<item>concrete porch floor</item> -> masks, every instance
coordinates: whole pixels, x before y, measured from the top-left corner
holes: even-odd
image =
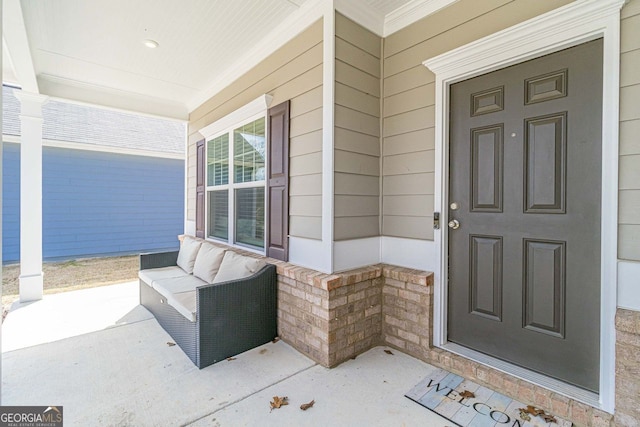
[[[386,354],[383,347],[377,347],[333,369],[325,369],[283,342],[270,343],[201,370],[196,368],[178,346],[166,345],[172,340],[146,309],[138,305],[138,283],[129,283],[45,296],[41,301],[13,306],[2,327],[2,405],[58,405],[64,407],[65,426],[304,426],[326,425],[339,426],[446,426],[451,423],[404,397],[405,393],[436,368],[393,349],[393,355]],[[275,395],[288,397],[290,404],[270,412],[269,403]],[[298,406],[314,399],[316,404],[303,412]]]

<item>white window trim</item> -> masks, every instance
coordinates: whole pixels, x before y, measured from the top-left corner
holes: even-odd
[[[268,109],[273,99],[272,95],[264,94],[237,110],[203,128],[199,132],[205,137],[205,200],[204,207],[205,229],[205,240],[220,242],[262,255],[266,255],[267,215],[267,204],[266,183],[268,178],[265,174],[265,180],[242,183],[234,183],[234,153],[233,134],[234,130],[243,125],[262,118],[265,120],[265,138],[268,138]],[[235,229],[236,225],[235,210],[235,190],[243,188],[260,188],[265,188],[264,208],[265,216],[264,220],[265,234],[263,249],[241,243],[236,242]],[[208,185],[208,169],[207,165],[208,147],[208,142],[224,134],[229,134],[229,179],[227,184],[211,186]],[[223,190],[228,191],[228,232],[227,240],[209,236],[209,204],[208,199],[210,191],[220,191]],[[265,146],[265,169],[267,166],[268,154]]]
[[[242,107],[223,117],[203,128],[198,132],[203,136],[208,139],[215,137],[226,130],[235,126],[242,122],[248,121],[250,117],[260,114],[265,114],[273,99],[273,96],[267,94],[263,94],[257,98]]]
[[[577,1],[428,60],[422,63],[436,74],[435,175],[435,208],[441,212],[441,224],[447,224],[448,164],[448,128],[449,86],[453,83],[599,38],[604,40],[603,74],[602,163],[601,272],[600,391],[598,395],[579,393],[575,387],[564,388],[559,384],[550,384],[542,378],[513,370],[508,366],[499,366],[495,360],[481,360],[469,352],[455,348],[447,340],[447,228],[435,231],[436,258],[434,300],[434,345],[456,352],[464,352],[467,357],[492,366],[612,413],[615,405],[615,328],[616,294],[617,273],[616,269],[617,245],[619,86],[620,36],[620,12],[625,0],[577,0]]]

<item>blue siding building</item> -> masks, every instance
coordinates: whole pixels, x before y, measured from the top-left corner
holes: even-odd
[[[43,156],[43,258],[49,260],[136,253],[147,251],[178,249],[177,235],[183,233],[184,217],[184,153],[184,127],[182,123],[150,118],[53,101],[46,105],[43,113],[45,121]],[[3,181],[3,207],[2,224],[3,263],[20,261],[20,145],[15,134],[19,127],[18,115],[19,103],[5,86],[3,96],[4,104],[3,133],[4,142],[2,167]],[[64,141],[49,139],[52,135]],[[128,136],[126,127],[132,128]]]
[[[10,262],[19,260],[20,250],[20,146],[17,144],[11,144],[3,143],[2,176],[2,228],[3,262]]]

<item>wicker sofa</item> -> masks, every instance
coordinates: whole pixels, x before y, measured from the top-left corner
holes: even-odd
[[[261,260],[240,255],[231,250],[220,248],[197,239],[186,237],[182,243],[180,251],[140,255],[140,303],[150,311],[161,325],[199,369],[273,340],[277,334],[277,292],[276,267]]]

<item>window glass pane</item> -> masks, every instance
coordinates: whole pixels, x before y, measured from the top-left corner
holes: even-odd
[[[227,133],[209,141],[207,150],[207,186],[224,185],[229,183],[229,134]]]
[[[265,119],[261,118],[234,130],[234,182],[238,183],[258,181],[263,181],[265,178]]]
[[[229,193],[228,190],[222,190],[218,191],[210,191],[208,195],[209,197],[209,236],[226,240],[228,239],[228,197]]]
[[[241,243],[260,248],[264,248],[264,226],[265,214],[264,210],[265,196],[265,190],[263,186],[256,188],[235,189],[236,205],[235,213],[236,217],[236,242]]]

